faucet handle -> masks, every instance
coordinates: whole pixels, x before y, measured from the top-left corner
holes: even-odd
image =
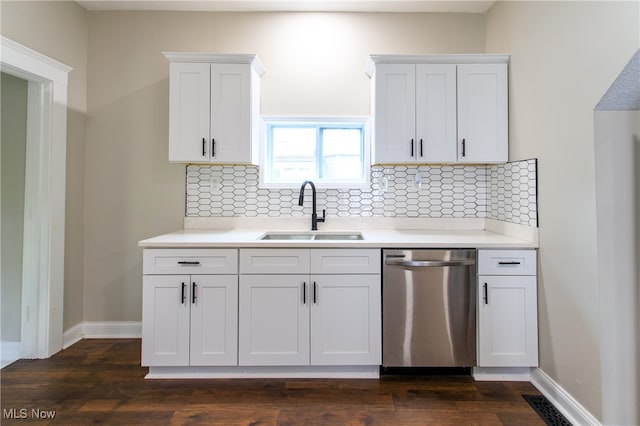
[[[317,218],[317,222],[325,222],[325,217],[326,211],[324,208],[322,211],[322,218]]]

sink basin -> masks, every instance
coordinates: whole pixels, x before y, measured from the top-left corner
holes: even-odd
[[[361,233],[354,232],[334,233],[282,233],[276,232],[272,233],[268,232],[263,235],[258,239],[263,240],[332,240],[337,241],[344,240],[351,241],[362,240],[364,239]]]
[[[312,234],[296,234],[274,233],[266,233],[259,238],[262,240],[312,240],[315,236]]]
[[[350,234],[344,233],[346,234],[319,234],[315,235],[315,240],[363,240],[362,234],[358,233],[348,233]]]

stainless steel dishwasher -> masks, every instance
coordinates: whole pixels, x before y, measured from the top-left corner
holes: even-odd
[[[383,277],[382,281],[383,301],[383,367],[471,367],[476,365],[476,249],[418,250],[384,249],[383,254]]]

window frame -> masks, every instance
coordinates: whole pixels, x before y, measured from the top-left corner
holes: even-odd
[[[280,117],[262,116],[259,174],[259,187],[273,189],[298,189],[303,181],[268,181],[271,169],[272,154],[269,149],[271,125],[291,125],[291,127],[303,127],[307,126],[316,127],[316,138],[322,133],[322,127],[347,128],[351,126],[362,129],[362,149],[363,175],[362,179],[328,180],[317,178],[311,178],[317,188],[330,189],[365,189],[370,187],[370,161],[371,155],[370,120],[367,116],[315,117]],[[316,146],[316,164],[322,164],[322,159],[318,160],[318,146]],[[322,143],[322,139],[316,141]]]

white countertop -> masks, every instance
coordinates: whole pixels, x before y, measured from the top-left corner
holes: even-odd
[[[290,248],[294,247],[307,248],[455,248],[534,248],[538,246],[537,242],[505,235],[500,233],[486,230],[430,230],[418,229],[378,230],[366,229],[354,231],[362,234],[364,240],[261,240],[260,237],[267,232],[275,232],[290,233],[295,232],[308,233],[308,230],[240,229],[186,229],[158,236],[140,241],[138,245],[145,248],[206,248],[221,247]],[[318,233],[332,233],[327,231],[318,231]]]

